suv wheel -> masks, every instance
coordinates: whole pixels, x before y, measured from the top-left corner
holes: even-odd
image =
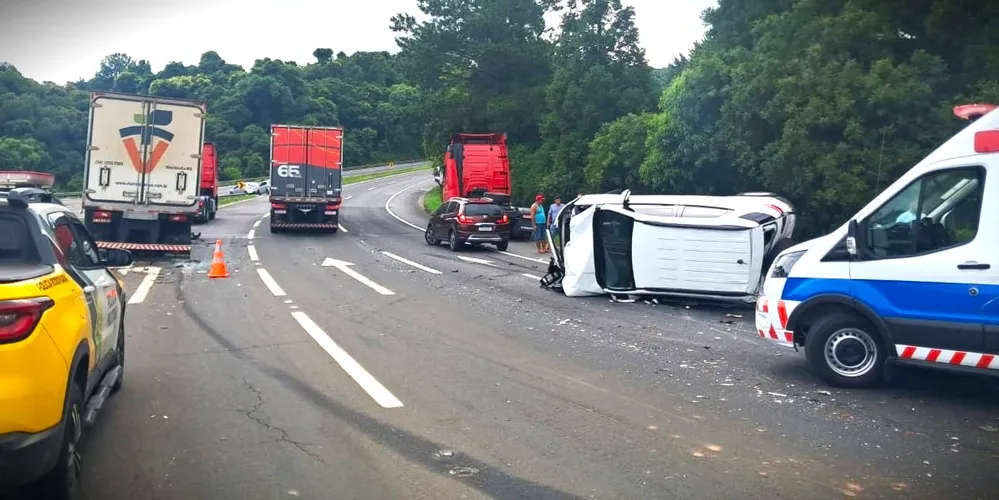
[[[449,243],[449,247],[451,251],[457,251],[461,248],[461,244],[458,239],[458,235],[456,231],[452,228],[449,232],[448,243]]]
[[[427,244],[432,246],[436,246],[440,244],[440,240],[433,237],[432,224],[428,224],[427,228],[425,232],[425,240]]]
[[[496,244],[496,248],[500,251],[505,251],[508,249],[509,241],[502,241]]]
[[[35,483],[29,487],[29,498],[41,498],[55,500],[73,500],[78,498],[78,485],[81,468],[81,458],[78,448],[83,428],[82,417],[83,397],[82,390],[77,383],[71,381],[70,396],[67,402],[64,418],[65,428],[59,455],[55,467]]]

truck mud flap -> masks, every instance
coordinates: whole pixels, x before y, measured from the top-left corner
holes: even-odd
[[[167,253],[182,254],[190,254],[192,249],[192,245],[151,244],[122,242],[117,242],[97,241],[97,247],[105,249],[118,249],[141,252]]]

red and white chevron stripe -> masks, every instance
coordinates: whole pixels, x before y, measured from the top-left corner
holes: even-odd
[[[291,223],[276,221],[271,222],[271,227],[302,229],[325,229],[338,228],[338,224],[326,223]]]
[[[794,334],[786,329],[790,312],[798,303],[781,300],[772,300],[765,297],[760,297],[757,302],[756,323],[757,331],[760,337],[788,347],[793,346]]]
[[[191,245],[177,245],[155,244],[130,243],[126,242],[112,242],[98,241],[96,245],[100,248],[111,249],[117,249],[143,251],[179,253],[191,253]]]
[[[987,354],[964,351],[959,351],[904,345],[895,345],[899,359],[925,361],[927,362],[984,369],[999,370],[999,355]]]

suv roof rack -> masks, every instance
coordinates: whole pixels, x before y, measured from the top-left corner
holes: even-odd
[[[6,199],[10,205],[21,207],[26,207],[31,203],[56,203],[54,196],[46,190],[40,188],[28,187],[10,189],[6,194]]]

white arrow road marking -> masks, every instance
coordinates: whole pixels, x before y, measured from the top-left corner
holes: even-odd
[[[403,407],[403,403],[397,398],[368,372],[351,356],[330,338],[328,334],[312,320],[305,312],[295,311],[290,314],[302,327],[340,366],[351,378],[381,406],[385,408],[396,408]]]
[[[429,273],[438,275],[442,274],[442,272],[431,268],[386,251],[382,251],[381,253],[393,259]]]
[[[461,256],[459,254],[458,258],[468,262],[481,264],[493,267],[498,267],[492,261],[483,259],[469,257]]]
[[[146,275],[136,289],[134,294],[128,299],[128,304],[135,304],[142,303],[145,299],[153,285],[161,270],[161,267],[148,267],[144,269]]]
[[[327,258],[320,264],[324,267],[334,267],[368,287],[383,295],[395,295],[394,292],[378,284],[350,268],[353,264],[345,261]]]

